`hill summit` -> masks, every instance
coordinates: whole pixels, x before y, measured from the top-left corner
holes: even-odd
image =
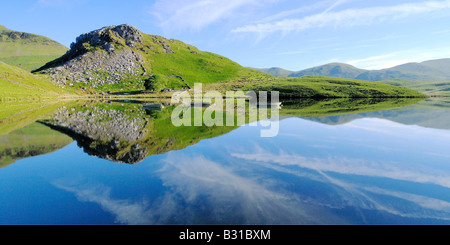
[[[46,64],[33,72],[43,74],[47,74],[60,86],[73,86],[83,88],[88,88],[103,91],[115,91],[123,89],[130,90],[142,90],[146,81],[151,81],[151,90],[160,90],[166,88],[185,88],[197,82],[206,83],[212,83],[229,79],[236,79],[249,74],[264,74],[249,68],[245,68],[234,62],[222,56],[208,52],[200,51],[195,47],[177,40],[169,39],[155,35],[144,34],[130,24],[107,26],[79,36],[71,46],[69,51],[61,57]]]

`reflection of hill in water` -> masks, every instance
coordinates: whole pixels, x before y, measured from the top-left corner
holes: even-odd
[[[0,137],[3,141],[3,147],[0,139],[0,151],[2,163],[11,163],[18,159],[42,154],[56,150],[69,143],[74,139],[81,148],[88,154],[113,161],[133,164],[139,162],[152,155],[165,153],[172,150],[178,150],[197,143],[201,140],[218,136],[228,133],[239,126],[184,126],[177,127],[172,124],[171,115],[175,106],[168,104],[157,106],[162,102],[149,102],[154,104],[144,107],[141,101],[112,101],[76,102],[72,101],[64,106],[49,105],[49,110],[44,105],[32,110],[28,109],[24,113],[14,110],[15,114],[23,115],[22,119],[27,115],[25,122],[36,120],[42,124],[31,124],[31,128],[39,126],[46,129],[48,137],[44,134],[33,135],[34,131],[27,130],[27,126],[21,126],[23,132],[28,132],[20,142],[16,144],[26,147],[24,149],[6,150],[12,136],[7,133]],[[409,110],[387,110],[391,108],[397,108],[415,103],[418,99],[341,99],[317,101],[309,100],[286,101],[279,112],[281,118],[295,116],[323,123],[334,124],[339,124],[366,116],[388,118],[395,118],[404,123],[412,123],[421,122],[425,124],[435,125],[439,122],[444,126],[446,120],[435,120],[438,116],[443,117],[438,111],[428,109],[438,107],[429,102],[405,107]],[[9,120],[2,120],[2,129],[17,128],[18,120]],[[31,141],[24,142],[31,137],[44,147],[28,147]],[[419,110],[413,108],[424,108],[421,115]],[[250,118],[246,113],[246,124]],[[222,112],[225,119],[228,112]],[[446,103],[439,103],[443,108]],[[204,112],[204,108],[198,109]]]
[[[182,149],[198,142],[202,139],[214,137],[226,133],[238,127],[199,126],[195,127],[175,127],[171,121],[171,116],[174,106],[168,106],[161,110],[145,110],[141,103],[107,102],[105,103],[81,104],[69,107],[63,107],[56,111],[51,119],[40,121],[43,123],[74,138],[86,153],[116,162],[137,163],[151,155],[164,153],[173,150]]]
[[[38,123],[33,123],[23,128],[18,129],[0,136],[0,167],[6,166],[24,158],[45,154],[55,151],[71,143],[73,140],[69,137],[63,134]]]
[[[175,106],[167,104],[163,106],[146,106],[136,101],[109,101],[100,103],[96,102],[77,104],[61,108],[54,113],[51,119],[40,121],[43,123],[70,136],[77,141],[78,145],[83,148],[86,153],[116,162],[121,162],[134,164],[139,162],[151,155],[164,153],[173,150],[178,150],[197,143],[201,140],[225,134],[239,126],[215,126],[209,127],[205,125],[201,126],[183,126],[177,127],[172,124],[171,115]],[[382,109],[414,103],[407,99],[393,100],[370,99],[360,100],[341,99],[322,101],[305,100],[287,103],[280,112],[280,116],[303,115],[333,115],[341,113],[352,113]],[[153,111],[144,108],[155,108]]]
[[[401,107],[413,104],[424,99],[418,98],[341,98],[337,99],[326,99],[322,100],[306,99],[300,99],[289,101],[283,101],[283,108],[280,112],[280,115],[288,116],[309,117],[318,117],[360,113],[365,112],[377,111]]]
[[[331,125],[338,125],[347,123],[360,118],[380,118],[408,125],[416,125],[424,127],[439,129],[450,129],[450,100],[442,99],[427,99],[427,100],[419,102],[415,104],[399,108],[377,111],[359,113],[353,114],[337,115],[321,117],[303,117],[306,119]]]

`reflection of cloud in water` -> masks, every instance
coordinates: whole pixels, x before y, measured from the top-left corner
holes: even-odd
[[[282,192],[269,190],[259,183],[264,181],[240,176],[228,168],[201,156],[189,156],[174,153],[168,155],[163,166],[158,173],[162,179],[165,190],[152,200],[145,199],[140,201],[134,201],[123,199],[116,199],[111,195],[112,188],[100,184],[84,183],[80,181],[60,181],[53,183],[59,188],[74,193],[80,201],[96,203],[100,205],[102,209],[112,214],[118,223],[131,224],[311,224],[344,222],[322,208],[309,204],[307,200],[300,200],[296,197]]]
[[[90,202],[99,204],[105,211],[109,212],[115,216],[118,223],[131,224],[144,224],[148,223],[148,214],[147,210],[149,205],[146,201],[135,202],[128,200],[118,200],[111,197],[111,188],[101,184],[87,183],[82,183],[79,181],[58,181],[53,184],[59,188],[74,193],[79,200],[85,202]]]
[[[185,156],[178,154],[169,154],[161,173],[161,177],[165,185],[169,187],[170,191],[166,192],[165,201],[171,203],[173,212],[181,212],[174,217],[180,221],[190,223],[200,215],[205,215],[204,222],[239,223],[271,224],[278,223],[292,223],[296,224],[309,223],[320,223],[335,219],[329,214],[325,214],[318,208],[307,204],[302,200],[278,191],[273,191],[261,184],[262,181],[270,184],[270,180],[259,180],[253,177],[243,177],[234,172],[232,168],[224,166],[200,156]],[[197,211],[201,210],[201,214]]]
[[[408,168],[408,164],[402,164],[398,162],[377,161],[371,160],[347,158],[343,157],[315,158],[307,158],[299,155],[286,153],[281,150],[279,154],[275,154],[258,149],[256,153],[232,153],[231,156],[248,161],[254,161],[271,163],[275,163],[279,165],[292,166],[296,166],[310,169],[322,172],[326,171],[346,174],[350,174],[377,177],[382,177],[400,180],[410,181],[422,183],[431,183],[450,188],[450,177],[449,173],[443,172],[437,169],[425,166],[419,168],[415,165]]]
[[[317,199],[317,205],[329,205],[335,208],[350,206],[354,208],[360,208],[372,210],[384,211],[399,216],[411,218],[429,218],[446,220],[450,220],[450,203],[446,201],[433,198],[421,195],[413,194],[401,191],[391,190],[371,186],[370,182],[363,184],[360,182],[353,184],[351,179],[346,180],[345,176],[355,176],[378,177],[424,184],[432,183],[446,188],[450,188],[450,176],[445,172],[440,172],[426,167],[415,169],[414,168],[406,169],[402,166],[396,166],[397,163],[391,162],[384,162],[370,161],[362,159],[351,159],[342,157],[330,158],[309,158],[298,155],[286,153],[282,151],[276,154],[265,151],[261,148],[257,148],[254,153],[236,153],[230,154],[236,158],[258,163],[266,168],[294,175],[329,184],[335,187],[335,193],[341,198],[330,198],[329,203],[320,203]],[[305,169],[309,169],[309,174],[305,174]],[[332,173],[338,173],[337,177]],[[311,170],[317,174],[311,173]]]

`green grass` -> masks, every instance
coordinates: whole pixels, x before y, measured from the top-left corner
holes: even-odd
[[[158,36],[144,35],[144,40],[142,52],[147,59],[148,69],[151,73],[163,76],[171,75],[183,77],[191,87],[197,82],[206,83],[213,83],[221,81],[240,79],[243,75],[250,74],[257,74],[258,72],[248,68],[245,68],[234,62],[222,56],[208,52],[201,51],[192,46],[176,40],[171,40]],[[153,42],[161,42],[169,46],[174,53],[167,53],[162,46]]]
[[[39,100],[49,98],[55,98],[63,96],[68,96],[70,93],[66,90],[61,89],[57,87],[51,82],[40,77],[33,75],[30,73],[17,67],[11,66],[0,61],[0,101],[17,100]]]
[[[303,77],[299,78],[278,78],[269,82],[268,81],[264,81],[257,83],[247,83],[241,88],[244,90],[267,91],[279,91],[280,97],[285,98],[397,98],[420,97],[426,97],[425,95],[417,91],[401,87],[393,86],[378,82],[363,81],[359,80],[327,77]]]

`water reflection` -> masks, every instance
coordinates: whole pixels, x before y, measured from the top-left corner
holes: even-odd
[[[33,123],[20,129],[14,130],[6,134],[0,136],[0,167],[4,167],[21,159],[36,156],[53,152],[69,144],[73,141],[70,137],[51,129],[38,123]]]
[[[204,122],[201,126],[191,127],[185,126],[177,127],[172,124],[171,115],[175,106],[168,102],[142,101],[117,101],[97,101],[81,102],[59,108],[49,119],[38,121],[75,139],[80,147],[84,149],[86,153],[113,161],[134,164],[140,162],[149,156],[183,148],[196,143],[203,139],[214,137],[227,133],[241,125],[225,126],[206,126]],[[368,111],[400,106],[415,103],[416,99],[379,99],[342,99],[317,101],[311,100],[287,101],[283,102],[284,107],[280,112],[280,116],[287,116],[312,115],[317,116],[330,115],[361,111]],[[234,121],[237,122],[238,114],[233,112]],[[247,112],[245,122],[250,123],[250,118]],[[225,114],[231,112],[223,110],[222,118],[226,118]],[[200,110],[205,113],[204,108],[196,108],[192,110]],[[270,115],[271,108],[267,108],[267,114]]]
[[[272,138],[259,138],[260,127],[174,127],[170,122],[171,105],[162,103],[139,102],[110,101],[99,103],[86,102],[67,105],[38,121],[68,135],[77,141],[49,154],[25,158],[0,170],[1,197],[0,223],[129,224],[450,224],[450,156],[447,152],[450,141],[450,132],[447,128],[450,108],[436,100],[411,103],[404,101],[375,101],[365,104],[358,100],[304,101],[303,105],[284,103],[279,135]],[[436,122],[424,124],[424,115],[433,115]],[[161,111],[148,104],[161,104]],[[140,164],[111,164],[112,161]],[[386,109],[390,103],[399,107]],[[370,112],[377,106],[383,110]],[[336,116],[337,111],[347,113]],[[338,104],[346,105],[339,109]]]
[[[315,194],[301,192],[299,185],[292,195],[300,195],[315,202],[317,206],[326,206],[355,223],[448,223],[450,216],[450,173],[448,164],[450,157],[438,153],[444,153],[450,142],[450,135],[449,131],[434,130],[413,126],[407,126],[384,120],[367,118],[354,121],[348,124],[337,126],[320,125],[300,119],[290,119],[284,122],[285,136],[281,135],[279,140],[248,152],[231,153],[232,156],[246,162],[251,162],[285,175],[292,181],[308,180],[314,183],[305,187],[313,189]],[[286,185],[291,185],[282,178],[280,182]],[[304,130],[299,130],[300,125]],[[290,141],[285,143],[280,140]]]
[[[136,101],[108,101],[103,103],[93,102],[87,102],[79,103],[69,107],[64,106],[56,111],[51,118],[40,122],[68,135],[75,139],[80,147],[84,149],[86,153],[112,161],[133,164],[138,163],[150,155],[159,154],[178,149],[182,149],[203,139],[217,136],[229,132],[238,126],[222,127],[208,127],[204,125],[199,127],[175,127],[171,121],[171,115],[175,106],[161,103],[143,103]]]

